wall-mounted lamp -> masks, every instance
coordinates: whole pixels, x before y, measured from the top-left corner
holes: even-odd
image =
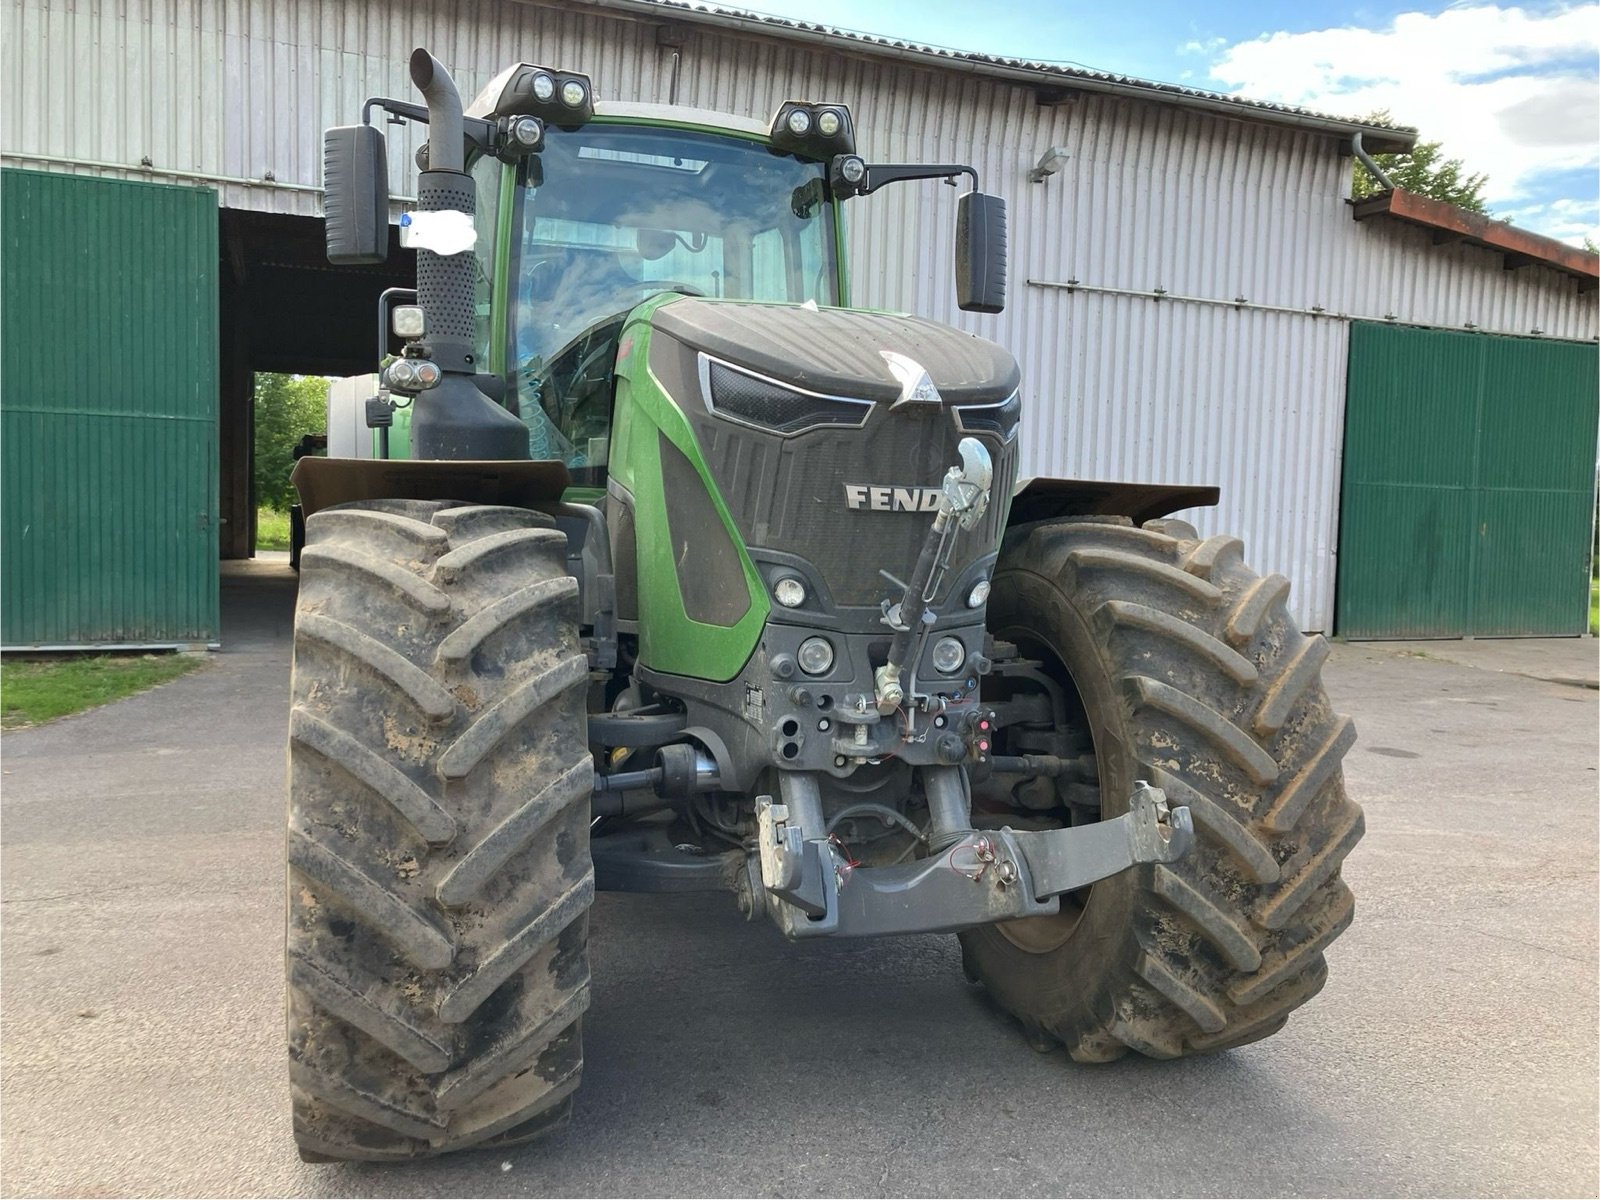
[[[1065,147],[1052,146],[1044,153],[1028,176],[1029,182],[1038,183],[1057,172],[1067,161],[1070,157]]]

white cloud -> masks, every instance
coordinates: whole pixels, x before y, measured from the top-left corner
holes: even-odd
[[[1382,29],[1339,28],[1302,33],[1275,32],[1221,49],[1214,58],[1210,73],[1226,90],[1342,115],[1358,116],[1386,108],[1399,123],[1417,126],[1425,139],[1443,141],[1446,153],[1489,177],[1484,199],[1499,213],[1517,212],[1531,228],[1576,240],[1593,228],[1577,210],[1593,211],[1593,184],[1565,210],[1545,203],[1550,175],[1561,171],[1590,170],[1600,164],[1600,92],[1594,72],[1600,49],[1600,4],[1588,3],[1545,11],[1487,5],[1453,7],[1437,14],[1403,13]]]

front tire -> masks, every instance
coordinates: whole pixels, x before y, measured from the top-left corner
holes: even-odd
[[[585,737],[587,663],[577,640],[577,584],[565,572],[565,540],[544,514],[511,508],[391,500],[338,506],[308,519],[295,627],[288,820],[287,1025],[295,1139],[307,1160],[401,1160],[529,1139],[566,1118],[582,1067],[580,1019],[589,1002],[586,920],[594,889],[587,831],[592,768]]]
[[[1141,529],[1103,519],[1046,523],[1015,535],[1000,554],[988,608],[989,629],[1059,678],[1093,741],[1101,818],[1124,813],[1136,779],[1164,789],[1171,804],[1190,806],[1197,834],[1193,850],[1175,863],[1138,866],[1063,901],[1062,916],[978,928],[961,934],[966,971],[1018,1019],[1037,1046],[1061,1043],[1076,1061],[1112,1061],[1131,1049],[1157,1059],[1236,1046],[1270,1035],[1326,982],[1325,947],[1350,924],[1354,903],[1339,866],[1363,832],[1362,812],[1345,794],[1340,762],[1355,738],[1352,724],[1332,711],[1319,678],[1328,643],[1301,634],[1284,606],[1289,584],[1280,575],[1258,576],[1242,563],[1240,542],[1227,536],[1201,540],[1181,521],[1152,522]]]

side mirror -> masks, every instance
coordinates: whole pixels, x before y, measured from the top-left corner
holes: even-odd
[[[1007,273],[1007,232],[1005,199],[971,190],[958,200],[955,246],[955,261],[958,307],[964,311],[995,314],[1004,311]]]
[[[387,161],[384,135],[378,127],[363,124],[326,129],[324,139],[324,206],[327,258],[333,264],[376,264],[386,260],[389,242],[388,212],[389,202]]]

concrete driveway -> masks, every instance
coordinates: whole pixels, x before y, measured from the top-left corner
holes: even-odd
[[[963,981],[953,937],[787,947],[770,927],[741,922],[729,898],[601,897],[593,916],[594,1002],[587,1024],[588,1071],[572,1126],[549,1142],[507,1153],[466,1155],[409,1168],[301,1165],[291,1143],[281,1040],[282,803],[291,574],[271,563],[225,577],[225,650],[209,668],[141,698],[4,738],[0,800],[3,942],[0,1192],[9,1195],[1131,1195],[1161,1193],[1244,1195],[1597,1194],[1596,690],[1369,645],[1337,647],[1328,674],[1336,703],[1355,716],[1362,737],[1346,763],[1350,789],[1367,809],[1368,834],[1345,868],[1359,901],[1355,926],[1331,949],[1328,987],[1274,1039],[1232,1053],[1169,1064],[1132,1059],[1096,1068],[1037,1053]],[[1593,664],[1594,641],[1543,650]]]

